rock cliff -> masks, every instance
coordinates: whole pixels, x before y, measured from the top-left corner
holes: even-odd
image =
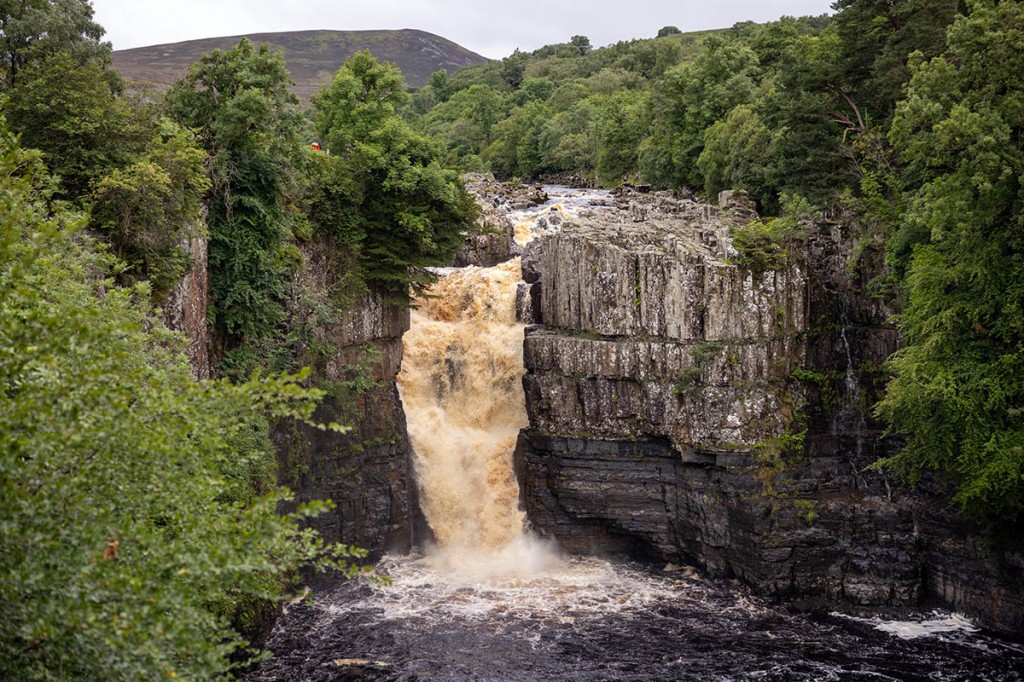
[[[755,217],[740,197],[727,197],[723,209],[663,195],[625,192],[609,208],[587,213],[527,246],[522,261],[534,323],[525,336],[525,387],[530,426],[521,433],[515,457],[523,504],[535,529],[570,550],[694,562],[714,576],[738,578],[763,593],[802,599],[809,604],[840,601],[856,605],[913,605],[934,597],[1005,633],[1019,634],[1024,626],[1020,556],[981,550],[975,529],[958,520],[936,498],[904,490],[867,466],[899,445],[884,438],[865,412],[885,380],[878,367],[897,346],[897,333],[885,323],[891,311],[862,294],[862,284],[846,272],[849,239],[837,221],[808,226],[808,237],[783,270],[753,273],[739,267],[729,228]]]
[[[353,268],[352,255],[320,238],[301,245],[302,264],[293,279],[288,305],[291,335],[302,339],[290,365],[312,368],[310,382],[328,392],[314,419],[323,423],[335,422],[352,428],[343,434],[290,423],[276,425],[271,434],[278,451],[279,482],[296,492],[295,504],[312,500],[330,499],[336,507],[312,522],[328,541],[356,545],[378,555],[388,550],[404,551],[410,547],[417,507],[411,472],[411,454],[405,419],[395,380],[402,361],[402,334],[409,328],[409,311],[378,291],[365,291],[345,277]],[[192,255],[192,266],[168,297],[163,309],[168,326],[186,336],[190,362],[197,379],[207,379],[216,373],[211,355],[216,355],[207,322],[209,291],[206,240],[195,233],[181,246]]]
[[[312,382],[328,393],[314,415],[317,422],[335,422],[352,428],[344,434],[291,423],[277,426],[273,437],[278,449],[279,481],[296,492],[296,503],[321,499],[333,500],[335,509],[316,518],[313,523],[327,541],[349,543],[379,555],[385,551],[407,551],[411,545],[416,492],[411,475],[411,454],[405,419],[395,380],[402,362],[402,335],[409,327],[409,308],[391,301],[378,290],[351,292],[344,281],[349,256],[322,239],[303,245],[303,265],[293,282],[292,323],[307,326],[308,341],[300,353],[299,364],[312,367]]]
[[[207,314],[209,303],[209,279],[207,249],[207,239],[201,235],[197,225],[190,225],[189,235],[181,245],[182,250],[190,256],[191,266],[176,286],[172,288],[163,307],[165,320],[168,328],[182,333],[187,341],[187,352],[193,373],[197,379],[209,379],[211,372],[209,353],[209,334],[207,326]]]
[[[480,213],[474,228],[466,234],[463,244],[451,263],[455,267],[475,266],[490,267],[506,261],[519,254],[520,250],[514,241],[515,237],[514,225],[509,215],[511,211],[545,202],[547,196],[540,188],[530,185],[516,186],[495,182],[492,176],[474,173],[463,176],[467,188],[476,199]]]

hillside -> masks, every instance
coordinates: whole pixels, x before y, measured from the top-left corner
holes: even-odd
[[[372,31],[337,31],[327,30],[250,34],[246,36],[256,43],[267,43],[275,49],[284,51],[288,67],[295,82],[293,92],[305,101],[319,89],[346,59],[358,50],[369,49],[377,59],[396,63],[401,69],[409,85],[418,87],[426,83],[433,72],[443,68],[451,72],[464,65],[486,62],[486,58],[437,35],[417,30],[404,29]],[[168,86],[180,77],[186,69],[203,55],[215,49],[230,49],[244,36],[229,36],[114,51],[113,56],[114,67],[126,78],[161,88]]]

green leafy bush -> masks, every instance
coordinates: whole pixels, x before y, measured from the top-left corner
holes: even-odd
[[[738,265],[757,274],[784,269],[789,262],[788,243],[805,238],[803,223],[813,212],[811,205],[801,197],[783,195],[783,216],[765,221],[756,220],[732,229],[733,245],[740,254]]]
[[[315,503],[282,518],[275,509],[289,494],[272,486],[267,472],[272,451],[256,415],[308,420],[320,394],[300,387],[304,376],[271,376],[240,383],[192,381],[181,338],[160,327],[150,316],[148,285],[121,287],[106,276],[119,265],[79,231],[84,221],[68,212],[49,213],[46,200],[51,183],[43,176],[37,153],[23,152],[5,131],[0,134],[0,678],[14,680],[99,680],[212,679],[246,658],[244,639],[230,626],[242,607],[279,596],[283,577],[307,563],[348,567],[349,547],[327,547],[299,523],[325,507]]]

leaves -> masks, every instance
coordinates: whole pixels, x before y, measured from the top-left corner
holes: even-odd
[[[300,387],[305,375],[256,377],[242,384],[192,381],[180,338],[159,326],[150,315],[147,286],[120,287],[104,275],[116,263],[81,233],[82,219],[66,212],[52,215],[38,198],[46,186],[35,154],[22,152],[5,132],[0,143],[0,678],[29,680],[182,678],[206,681],[226,671],[245,641],[229,625],[238,605],[279,597],[282,576],[309,562],[346,568],[348,557],[359,554],[346,548],[327,548],[299,523],[323,507],[311,506],[280,518],[276,505],[290,495],[273,487],[266,473],[274,458],[264,428],[253,415],[309,420],[319,394]]]
[[[1013,525],[1024,516],[1024,309],[1024,191],[1024,127],[1018,90],[1024,59],[1024,9],[1018,4],[980,1],[949,30],[948,56],[916,63],[906,99],[898,108],[889,138],[902,149],[907,203],[899,229],[888,246],[889,259],[904,276],[905,307],[898,319],[906,346],[889,361],[895,376],[877,410],[908,441],[904,451],[883,463],[915,480],[931,470],[956,484],[955,501],[969,514]]]
[[[216,50],[201,59],[167,95],[169,110],[184,126],[195,129],[210,158],[211,196],[209,215],[211,286],[215,313],[234,343],[269,336],[284,317],[282,305],[289,267],[285,246],[290,238],[284,208],[286,196],[302,144],[297,140],[298,124],[288,87],[291,81],[281,55],[270,52],[264,44],[257,49],[245,38],[229,51]]]
[[[358,247],[363,278],[404,299],[409,286],[422,286],[433,278],[425,268],[448,262],[476,214],[475,202],[466,192],[456,174],[442,165],[440,148],[427,138],[414,132],[395,112],[406,96],[400,72],[395,65],[378,63],[368,52],[361,52],[350,58],[313,102],[320,138],[327,141],[332,155],[314,154],[311,163],[310,215],[318,230],[338,242]]]

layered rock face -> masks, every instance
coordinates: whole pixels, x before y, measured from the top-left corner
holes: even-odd
[[[402,362],[402,334],[409,329],[409,309],[389,301],[380,291],[368,291],[343,300],[332,300],[332,292],[345,289],[341,280],[347,269],[345,254],[334,252],[326,242],[316,241],[303,247],[304,265],[296,279],[294,300],[313,301],[312,309],[303,313],[308,317],[322,316],[322,310],[342,311],[312,324],[312,339],[301,360],[312,368],[312,381],[328,393],[315,415],[317,422],[335,422],[352,428],[344,434],[291,423],[278,426],[273,436],[278,449],[279,480],[296,492],[296,503],[330,498],[336,508],[316,518],[313,524],[327,541],[356,545],[378,555],[386,551],[407,551],[411,545],[416,493],[411,472],[411,453],[403,410],[395,381]]]
[[[378,555],[389,550],[404,551],[410,548],[417,511],[406,422],[395,379],[402,362],[402,334],[409,329],[409,310],[376,291],[354,291],[345,274],[353,269],[352,255],[322,239],[302,244],[302,266],[293,279],[289,307],[292,327],[301,327],[305,339],[293,364],[312,368],[310,381],[328,394],[314,415],[315,422],[348,425],[348,433],[325,431],[294,423],[277,424],[270,433],[278,452],[279,482],[295,492],[296,499],[291,508],[305,501],[330,499],[336,507],[312,521],[327,541],[351,544]],[[207,241],[194,230],[182,246],[191,256],[192,267],[170,292],[163,309],[168,327],[181,332],[187,338],[190,364],[197,379],[209,379],[215,372],[211,355],[216,355],[207,322],[209,299],[209,274],[207,264]]]
[[[525,339],[526,392],[530,426],[521,433],[515,457],[523,504],[534,528],[571,551],[695,562],[713,576],[737,577],[765,594],[866,605],[913,605],[932,595],[1007,633],[1024,625],[1024,607],[1012,575],[981,554],[968,528],[953,541],[939,527],[954,520],[936,501],[901,489],[867,466],[895,448],[864,415],[883,378],[877,367],[897,347],[896,331],[884,324],[890,311],[861,295],[845,270],[844,237],[838,224],[811,226],[805,253],[777,272],[753,273],[741,269],[729,235],[730,226],[753,217],[739,196],[728,211],[662,195],[624,195],[610,208],[588,214],[528,246],[522,262],[534,319]]]

